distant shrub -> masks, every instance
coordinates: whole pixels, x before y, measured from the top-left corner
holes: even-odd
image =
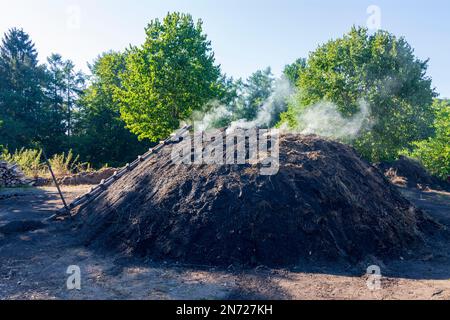
[[[5,148],[0,148],[0,159],[11,163],[15,163],[19,165],[26,176],[35,178],[38,177],[50,177],[50,173],[46,164],[42,156],[42,150],[28,149],[23,148],[12,153],[11,153]],[[93,170],[89,163],[83,163],[79,162],[79,156],[75,156],[72,150],[66,153],[56,154],[49,158],[49,162],[55,175],[59,177],[81,172],[89,172]]]
[[[74,155],[71,149],[66,155],[64,152],[60,154],[56,154],[51,158],[49,160],[50,166],[51,164],[52,169],[56,176],[62,176],[69,175],[75,172],[76,171],[79,158],[79,156],[74,156]]]
[[[447,179],[450,175],[450,101],[437,100],[433,105],[436,114],[434,123],[435,135],[426,140],[415,142],[413,143],[414,149],[410,152],[406,152],[406,154],[419,160],[427,169],[430,173],[443,179]]]
[[[0,157],[3,160],[11,163],[15,163],[19,165],[26,176],[31,177],[37,177],[43,174],[45,170],[44,166],[41,162],[41,158],[42,152],[39,150],[27,149],[23,148],[19,150],[17,150],[13,153],[9,153],[7,149],[4,148]]]

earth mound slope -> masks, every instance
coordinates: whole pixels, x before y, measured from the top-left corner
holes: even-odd
[[[428,188],[440,190],[446,190],[450,191],[450,184],[435,177],[428,173],[426,169],[422,166],[420,162],[410,158],[402,156],[399,160],[388,163],[381,163],[376,166],[383,171],[386,177],[391,180],[391,182],[397,185],[410,187],[411,188],[416,188],[423,189]]]
[[[78,210],[77,218],[81,234],[89,245],[102,248],[112,248],[126,254],[195,264],[227,266],[231,264],[280,266],[294,264],[307,260],[342,260],[356,262],[369,255],[392,256],[422,243],[423,234],[433,223],[398,192],[380,171],[361,159],[351,147],[315,136],[285,134],[280,137],[280,168],[278,174],[271,176],[262,176],[257,165],[194,165],[176,164],[171,161],[171,146],[167,147],[116,182],[98,198]]]

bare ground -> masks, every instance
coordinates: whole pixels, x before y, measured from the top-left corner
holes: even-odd
[[[289,270],[260,267],[252,270],[217,269],[206,266],[185,266],[130,259],[109,253],[101,255],[79,244],[76,232],[66,222],[53,222],[38,230],[4,235],[0,234],[0,299],[450,299],[450,242],[446,239],[435,239],[430,248],[421,253],[421,259],[410,260],[407,256],[394,261],[380,261],[375,258],[359,265],[346,268],[341,266],[302,266]],[[40,220],[52,215],[61,204],[54,187],[0,191],[0,227],[13,221]],[[413,189],[401,189],[405,195],[444,225],[450,227],[450,194],[441,192],[424,192]],[[372,264],[380,265],[383,276],[380,290],[369,290],[367,284],[366,267]],[[66,285],[67,276],[66,271],[69,265],[78,265],[81,269],[81,290],[67,290]],[[77,187],[66,187],[62,190],[69,200],[87,191],[89,186]]]

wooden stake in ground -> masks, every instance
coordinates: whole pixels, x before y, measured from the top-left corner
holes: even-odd
[[[59,185],[53,171],[50,163],[48,159],[44,150],[43,148],[42,150],[42,154],[50,172],[53,180],[57,189],[64,206],[70,217],[70,210],[68,207],[66,202]]]

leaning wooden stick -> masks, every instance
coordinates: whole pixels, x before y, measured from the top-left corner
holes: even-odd
[[[66,202],[59,185],[53,171],[50,163],[48,159],[44,150],[43,148],[42,150],[42,154],[50,172],[53,180],[57,189],[64,206],[70,217],[70,210]]]

